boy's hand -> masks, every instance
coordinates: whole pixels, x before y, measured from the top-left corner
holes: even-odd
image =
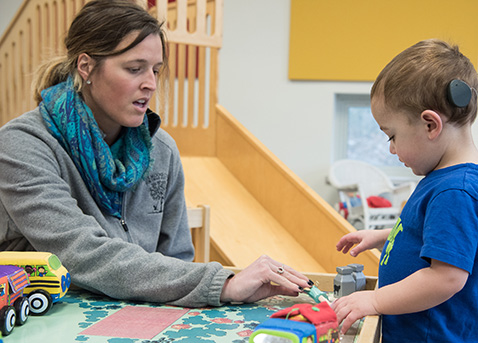
[[[385,229],[383,230],[364,230],[353,232],[343,236],[339,241],[336,246],[337,250],[341,251],[345,254],[350,251],[350,255],[354,257],[358,256],[362,252],[370,249],[383,247],[388,236],[392,229]],[[356,243],[357,245],[355,248],[351,249]]]
[[[464,270],[446,263],[432,259],[430,267],[422,268],[400,281],[380,288],[373,291],[361,291],[353,293],[348,296],[340,298],[330,305],[336,312],[339,323],[343,321],[342,332],[346,332],[355,321],[367,315],[385,314],[389,315],[393,315],[418,312],[426,310],[439,305],[449,299],[463,288],[468,278],[468,272]]]
[[[332,309],[336,312],[339,325],[343,321],[341,333],[345,334],[355,321],[369,315],[375,315],[379,314],[376,308],[375,291],[360,291],[338,299],[331,304]]]

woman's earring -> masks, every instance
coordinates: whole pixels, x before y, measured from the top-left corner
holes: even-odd
[[[92,83],[90,82],[92,81],[88,80],[87,79],[86,84],[90,85]]]

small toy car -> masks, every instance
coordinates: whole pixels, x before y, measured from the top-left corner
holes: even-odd
[[[13,331],[15,325],[22,325],[27,321],[30,310],[28,299],[23,295],[25,289],[30,283],[26,272],[20,267],[8,265],[0,265],[0,330],[4,337],[8,335]]]

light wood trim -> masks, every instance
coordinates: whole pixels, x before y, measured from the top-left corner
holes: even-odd
[[[200,262],[205,263],[210,261],[210,207],[207,205],[200,205],[195,208],[187,208],[188,217],[188,221],[189,227],[192,231],[192,236],[195,249],[195,257],[194,262]]]
[[[177,98],[176,102],[177,108],[178,126],[182,128],[188,126],[183,124],[189,119],[187,118],[184,107],[185,97],[185,85],[186,63],[186,46],[183,44],[178,44],[178,63],[181,68],[178,68],[177,85]]]
[[[168,17],[177,18],[177,21],[171,25],[167,31],[168,40],[175,43],[189,44],[219,48],[222,46],[222,26],[223,0],[178,0],[168,5]],[[188,29],[188,25],[187,18],[195,18],[195,29],[192,33]],[[163,13],[165,13],[164,6],[157,6],[158,18],[164,17]],[[211,18],[211,32],[207,32],[207,24],[206,20],[208,16]]]
[[[316,273],[304,272],[304,275],[308,277],[311,281],[317,282],[319,288],[324,291],[329,292],[334,292],[334,279],[337,273]],[[370,276],[366,275],[366,282],[365,289],[370,290],[376,289],[378,285],[378,278],[375,276]]]
[[[221,247],[217,245],[215,241],[211,238],[210,245],[210,261],[214,261],[218,262],[222,265],[233,265],[233,263],[227,256],[221,248]]]
[[[187,51],[188,60],[187,65],[187,83],[188,87],[187,89],[188,99],[186,112],[187,124],[194,128],[197,126],[194,122],[195,103],[194,99],[196,78],[196,68],[197,50],[196,46],[190,45],[186,47]]]
[[[206,129],[206,111],[205,113],[206,100],[205,102],[207,92],[206,87],[206,47],[199,47],[198,52],[198,128]],[[209,131],[211,135],[214,132],[215,126],[210,124],[211,129]],[[212,155],[215,155],[215,143],[212,150],[213,151]],[[214,134],[214,143],[215,141],[215,132]]]
[[[311,280],[317,285],[320,290],[327,292],[334,292],[334,279],[337,273],[328,273],[306,272],[300,272]],[[378,286],[378,278],[374,276],[370,276],[366,275],[366,283],[365,290],[375,290]],[[245,269],[229,265],[225,265],[224,268],[232,271],[237,274],[238,273]]]
[[[197,57],[198,78],[195,77],[195,71],[196,61],[191,62],[188,66],[189,71],[187,77],[185,73],[186,67],[186,61],[192,60],[190,55],[186,60],[185,53],[185,46],[180,44],[184,49],[177,49],[181,52],[176,53],[175,43],[171,45],[169,61],[170,65],[169,96],[167,119],[163,127],[175,140],[182,156],[207,156],[211,157],[216,155],[216,114],[215,105],[217,101],[217,61],[219,50],[215,48],[199,47],[192,45],[188,45],[188,51],[195,51],[198,47],[199,53],[189,54]],[[194,111],[197,107],[197,125],[194,119]],[[176,69],[180,70],[177,77],[174,77]],[[206,60],[206,53],[209,53],[210,61]],[[188,90],[187,98],[183,95],[186,89]],[[197,100],[194,96],[197,91]],[[184,105],[186,99],[187,105]]]
[[[381,342],[381,316],[367,316],[364,321],[361,330],[359,337],[356,343],[377,343]]]

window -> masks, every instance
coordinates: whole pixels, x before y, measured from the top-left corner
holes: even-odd
[[[336,105],[335,124],[334,160],[345,159],[351,159],[364,161],[380,168],[392,176],[408,176],[412,174],[399,160],[397,156],[390,154],[388,138],[380,129],[378,125],[373,118],[371,111],[369,94],[336,94],[335,101]]]

